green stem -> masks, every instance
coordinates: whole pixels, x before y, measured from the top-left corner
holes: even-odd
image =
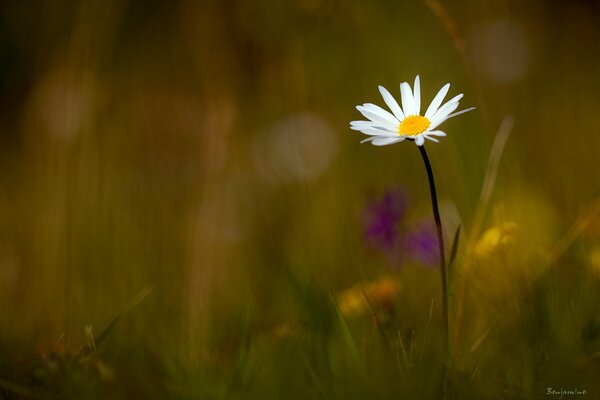
[[[427,173],[430,190],[431,199],[438,240],[439,250],[439,256],[443,301],[443,318],[445,341],[446,351],[447,355],[449,351],[449,328],[448,307],[447,284],[447,277],[446,264],[444,252],[444,247],[442,225],[438,205],[435,183],[431,166],[427,153],[424,146],[418,146],[420,152],[424,162]]]

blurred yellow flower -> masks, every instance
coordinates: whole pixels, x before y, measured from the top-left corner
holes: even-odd
[[[435,129],[446,120],[474,109],[473,107],[455,113],[463,94],[458,94],[443,105],[441,104],[449,90],[450,84],[444,85],[431,102],[424,115],[421,115],[421,102],[420,79],[417,74],[414,84],[414,92],[412,91],[409,83],[405,82],[401,83],[400,88],[402,108],[392,95],[383,86],[379,86],[379,90],[386,104],[392,112],[386,110],[374,104],[366,103],[355,108],[369,121],[351,121],[351,128],[371,136],[362,142],[370,142],[374,145],[379,146],[393,144],[407,139],[415,142],[418,146],[422,146],[427,139],[435,142],[439,141],[434,137],[444,137],[447,133]]]
[[[592,273],[599,277],[600,277],[600,246],[596,246],[590,251],[588,260],[590,269]]]
[[[474,253],[480,258],[484,258],[489,256],[499,249],[504,247],[512,242],[518,228],[517,224],[513,222],[505,222],[487,230],[476,243]]]
[[[386,276],[374,282],[369,283],[361,282],[341,292],[337,297],[338,304],[342,314],[348,317],[357,317],[370,312],[370,307],[365,295],[374,307],[381,308],[389,308],[392,302],[400,290],[400,282],[394,277]]]

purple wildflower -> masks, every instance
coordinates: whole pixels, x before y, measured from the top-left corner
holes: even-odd
[[[435,226],[431,220],[422,220],[409,230],[401,239],[402,247],[408,258],[426,267],[434,267],[438,265],[439,259],[439,254],[438,241],[436,233]]]
[[[394,188],[386,191],[382,198],[374,201],[367,205],[365,216],[365,226],[364,233],[366,241],[375,248],[386,253],[391,251],[398,246],[400,238],[399,225],[405,215],[408,203],[405,192],[398,188]]]
[[[368,203],[365,210],[364,229],[365,242],[372,248],[386,257],[389,263],[394,267],[398,267],[407,262],[414,262],[425,267],[435,267],[439,260],[439,252],[435,226],[430,219],[421,220],[409,225],[405,220],[409,204],[405,191],[397,187],[386,191],[381,198],[372,201]]]

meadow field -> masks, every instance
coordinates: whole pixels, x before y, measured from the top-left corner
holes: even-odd
[[[0,3],[0,399],[320,399],[600,399],[600,3],[596,0],[467,1],[451,0],[288,0],[176,0],[30,0]],[[424,143],[432,165],[442,223],[447,276],[446,295],[442,294],[440,256],[426,171],[415,142],[408,140],[383,147],[360,142],[368,136],[350,128],[350,122],[365,119],[355,107],[368,102],[388,109],[377,87],[382,84],[400,103],[401,82],[412,84],[419,75],[423,110],[446,83],[451,83],[447,99],[463,93],[459,109],[476,108],[441,125],[447,136]]]

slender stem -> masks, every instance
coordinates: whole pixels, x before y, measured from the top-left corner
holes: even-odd
[[[444,252],[444,247],[442,226],[439,211],[435,184],[431,165],[426,151],[424,146],[418,146],[426,168],[430,190],[433,213],[436,226],[437,235],[438,239],[442,290],[443,300],[443,319],[445,339],[446,352],[448,355],[449,349],[449,330],[448,307],[447,284],[447,277],[446,264]]]

